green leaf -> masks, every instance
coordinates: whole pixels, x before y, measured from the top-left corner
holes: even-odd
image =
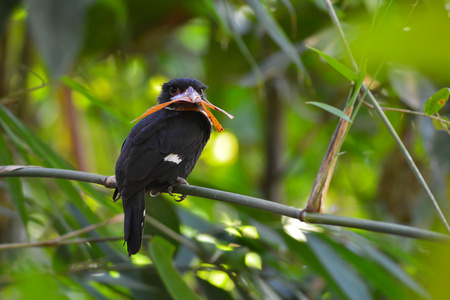
[[[246,2],[250,5],[254,12],[259,22],[265,29],[268,34],[272,39],[295,64],[298,70],[304,74],[306,74],[306,70],[301,61],[298,53],[293,44],[291,43],[282,29],[271,14],[264,8],[261,1],[257,0],[247,0]]]
[[[337,71],[350,80],[354,82],[358,81],[358,75],[350,69],[344,65],[342,64],[334,58],[328,55],[317,49],[310,47],[308,47],[312,50],[316,52],[329,64]]]
[[[371,243],[367,241],[363,238],[351,232],[340,233],[346,237],[332,235],[327,233],[323,234],[318,234],[322,240],[326,241],[328,245],[332,247],[346,262],[350,264],[365,281],[368,284],[384,295],[388,299],[394,299],[398,300],[405,299],[410,299],[411,295],[404,285],[400,284],[394,277],[398,275],[397,279],[402,280],[401,275],[401,270],[394,261],[390,261],[387,257],[378,252]],[[346,245],[351,244],[357,245],[358,250],[354,251],[350,250]],[[387,272],[392,270],[392,273]],[[404,270],[402,275],[405,275]]]
[[[425,289],[420,286],[418,282],[414,281],[409,274],[400,267],[392,260],[386,255],[374,248],[369,246],[365,243],[359,243],[359,247],[365,252],[365,256],[369,257],[374,260],[377,264],[386,270],[395,277],[407,286],[418,294],[425,298],[429,298],[429,296]]]
[[[0,34],[2,34],[5,29],[7,22],[10,18],[10,14],[13,10],[15,6],[19,6],[17,5],[19,1],[15,0],[5,0],[0,2]]]
[[[221,288],[215,286],[211,284],[207,281],[202,279],[199,277],[196,278],[202,292],[206,299],[226,300],[230,300],[235,299],[228,292]]]
[[[305,242],[300,242],[296,240],[289,235],[285,234],[285,242],[287,243],[289,251],[298,257],[299,260],[302,261],[307,262],[307,267],[314,271],[314,273],[319,275],[327,282],[327,286],[332,290],[333,290],[333,294],[337,296],[336,299],[345,299],[345,295],[343,291],[328,271],[323,265],[312,248]],[[307,234],[307,238],[308,236],[316,234],[311,232]]]
[[[321,262],[323,266],[349,299],[361,300],[368,299],[372,299],[367,286],[364,282],[341,256],[333,250],[333,248],[320,238],[311,234],[307,234],[307,243]]]
[[[44,161],[44,165],[49,167],[67,169],[73,169],[73,167],[49,146],[45,143],[32,131],[22,122],[15,116],[4,106],[0,103],[0,117],[1,121],[0,124],[8,124],[9,128],[4,128],[8,135],[11,139],[15,139],[15,144],[18,145],[22,144],[33,151],[36,155]],[[110,207],[114,206],[112,202],[104,198],[101,193],[90,184],[85,182],[76,182],[83,190],[85,192],[93,197],[104,205]],[[73,184],[65,180],[58,180],[57,182],[70,196],[69,191],[74,193],[69,197],[72,199],[79,199],[81,202],[74,201],[82,207],[86,206]],[[18,139],[20,137],[24,143],[21,143]],[[77,197],[73,198],[75,194]],[[15,131],[17,135],[14,134]]]
[[[446,123],[442,122],[442,121],[437,119],[433,119],[432,121],[434,126],[436,130],[443,130],[448,132],[449,134],[450,132],[449,125]],[[439,118],[445,121],[449,122],[449,120],[446,116],[442,116]]]
[[[128,19],[127,12],[127,8],[124,1],[120,0],[99,0],[98,3],[105,6],[109,9],[114,13],[115,20],[117,20],[119,25],[121,29],[125,27],[127,23]]]
[[[328,243],[342,258],[345,261],[355,269],[360,277],[364,279],[365,283],[369,285],[385,296],[388,299],[405,300],[409,299],[408,294],[404,285],[401,284],[391,276],[388,272],[375,262],[362,255],[356,251],[356,253],[350,251],[341,244]]]
[[[85,20],[90,1],[52,0],[34,0],[26,2],[28,15],[27,19],[31,33],[37,47],[43,55],[50,69],[52,74],[55,78],[60,76],[69,70],[77,57],[84,41],[85,27]]]
[[[32,131],[23,123],[12,114],[4,105],[0,104],[0,118],[23,140],[36,156],[42,159],[43,165],[54,168],[73,169],[71,165],[60,156],[50,147],[46,144]],[[68,197],[85,215],[91,222],[97,222],[98,218],[86,205],[79,192],[72,183],[66,180],[56,180],[56,183],[61,186],[61,189],[64,190]],[[95,189],[87,183],[81,182],[78,184],[86,191],[93,191]],[[104,205],[112,205],[111,201],[107,201],[99,196],[94,198],[99,201]]]
[[[432,115],[436,113],[445,105],[448,100],[450,93],[450,89],[448,88],[443,88],[431,96],[426,102],[424,106],[424,112],[428,115]]]
[[[352,122],[348,116],[342,111],[330,105],[321,102],[309,101],[311,102],[306,102],[306,104],[311,104],[323,109],[351,123],[353,123]]]
[[[188,286],[184,281],[182,277],[175,268],[172,263],[172,254],[174,253],[175,247],[164,239],[158,236],[155,236],[150,243],[150,251],[152,259],[159,274],[167,289],[173,298],[179,300],[195,300],[200,299]]]
[[[38,137],[24,124],[16,117],[4,106],[0,103],[0,117],[16,132],[17,132],[21,139],[23,139],[29,148],[36,154],[47,162],[49,166],[70,169],[74,168],[63,159],[59,156]]]
[[[61,79],[62,82],[69,87],[74,90],[78,92],[84,96],[95,105],[99,107],[124,123],[128,125],[129,125],[131,120],[128,120],[116,111],[95,97],[83,86],[72,79],[64,75]]]

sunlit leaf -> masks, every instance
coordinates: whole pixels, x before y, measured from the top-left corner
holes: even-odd
[[[197,281],[199,284],[201,290],[206,297],[206,299],[215,299],[228,300],[234,299],[228,292],[221,288],[215,286],[210,283],[206,280],[201,279],[200,277],[196,277]]]
[[[425,102],[424,107],[424,112],[428,115],[432,115],[436,113],[445,105],[448,100],[450,93],[450,89],[448,88],[443,88],[434,94]]]
[[[245,259],[245,263],[247,267],[251,267],[256,268],[262,270],[262,263],[261,258],[257,253],[253,252],[250,252],[246,254]]]
[[[334,58],[328,55],[317,49],[310,47],[308,47],[312,50],[316,52],[331,66],[337,71],[350,80],[354,82],[358,81],[358,75],[350,69],[344,65],[342,64]]]
[[[150,244],[150,251],[155,265],[159,275],[160,275],[167,289],[174,299],[181,300],[195,300],[200,299],[187,285],[179,273],[173,265],[172,260],[172,256],[175,250],[175,247],[165,240],[159,236],[155,236],[152,240]]]
[[[306,102],[306,104],[311,104],[321,108],[351,123],[353,123],[352,122],[348,116],[342,111],[332,106],[325,103],[320,102],[310,101],[311,102]]]

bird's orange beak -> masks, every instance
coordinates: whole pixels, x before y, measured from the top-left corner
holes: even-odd
[[[153,107],[149,109],[141,116],[130,122],[132,123],[141,119],[171,104],[176,103],[185,102],[198,105],[197,111],[204,113],[214,126],[218,132],[222,132],[223,128],[213,114],[209,111],[207,107],[209,107],[214,110],[221,112],[228,116],[231,120],[235,117],[224,110],[215,106],[209,102],[206,98],[202,98],[191,86],[186,91],[178,95],[173,96],[170,101],[162,103]]]

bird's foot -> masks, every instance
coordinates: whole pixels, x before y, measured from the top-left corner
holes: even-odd
[[[189,184],[184,178],[178,177],[176,182],[171,185],[167,188],[167,193],[176,199],[173,199],[177,202],[180,202],[184,200],[187,196],[187,195],[182,194],[177,200],[176,197],[178,196],[173,195],[172,192],[173,188],[181,184],[189,185]]]

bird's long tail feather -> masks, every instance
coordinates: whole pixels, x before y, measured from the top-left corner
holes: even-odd
[[[127,245],[127,248],[129,256],[135,254],[140,250],[142,241],[143,231],[145,223],[145,192],[144,190],[135,194],[131,197],[127,199],[122,199],[123,203],[124,213],[124,240]]]

